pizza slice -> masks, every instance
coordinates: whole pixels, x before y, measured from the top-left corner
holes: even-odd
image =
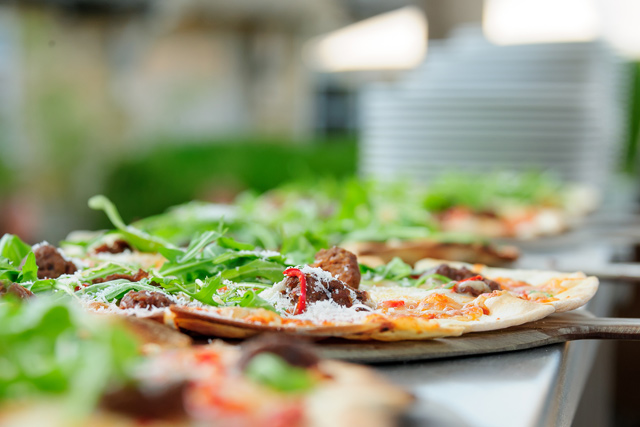
[[[423,201],[424,207],[431,212],[441,231],[448,232],[460,232],[492,238],[504,238],[527,239],[560,234],[572,228],[597,207],[599,200],[597,192],[589,187],[562,183],[545,174],[533,172],[525,173],[495,173],[471,174],[458,172],[443,175],[431,184],[426,190]]]
[[[0,377],[0,425],[157,426],[348,426],[363,422],[369,425],[394,425],[397,417],[413,400],[409,394],[388,383],[368,368],[319,358],[309,344],[283,336],[264,336],[237,347],[217,341],[207,345],[183,346],[143,353],[139,342],[117,319],[83,313],[74,304],[45,297],[21,304],[9,299],[0,305],[0,319],[6,327],[0,331],[0,345],[4,372]]]

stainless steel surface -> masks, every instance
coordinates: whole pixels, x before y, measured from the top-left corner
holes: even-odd
[[[559,383],[561,377],[566,377],[566,363],[562,363],[573,344],[551,346],[537,349],[489,356],[463,358],[448,361],[390,366],[377,368],[394,382],[411,390],[417,399],[408,417],[409,423],[419,425],[470,426],[528,426],[543,425],[546,418],[570,418],[568,414],[561,417],[553,414],[558,410],[551,405],[552,396],[562,394],[562,388]]]

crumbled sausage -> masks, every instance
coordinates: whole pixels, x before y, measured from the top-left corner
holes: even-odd
[[[49,278],[54,279],[59,277],[64,274],[73,274],[77,269],[74,263],[65,259],[59,251],[54,247],[50,245],[40,245],[34,252],[38,269],[37,275],[39,279],[45,279]]]
[[[242,345],[242,354],[239,363],[240,367],[244,369],[250,361],[259,354],[264,353],[271,353],[279,356],[291,365],[307,368],[317,365],[319,359],[313,350],[310,344],[297,338],[281,334],[263,334],[249,341]]]
[[[369,297],[368,292],[350,288],[341,281],[335,278],[327,282],[322,280],[311,274],[306,274],[307,291],[306,292],[306,300],[308,304],[320,301],[331,299],[341,306],[350,307],[356,304],[367,304]],[[285,289],[281,292],[285,295],[296,305],[300,295],[300,283],[298,277],[288,277],[285,281]]]
[[[315,263],[311,266],[318,267],[329,272],[335,277],[349,286],[354,289],[358,289],[361,279],[361,274],[356,255],[344,249],[335,246],[328,250],[324,249],[320,250],[315,256]]]
[[[458,282],[479,275],[464,267],[459,268],[454,268],[446,264],[442,264],[429,270],[424,274],[438,274],[449,278],[450,279]],[[500,284],[492,280],[482,277],[481,281],[488,285],[491,291],[501,289]],[[461,291],[462,287],[460,288],[460,292]]]
[[[454,288],[455,292],[460,293],[467,293],[475,297],[476,297],[484,293],[488,293],[492,291],[492,290],[486,282],[478,280],[479,281],[469,281],[457,284]]]
[[[114,280],[122,279],[127,280],[131,282],[137,282],[145,278],[149,277],[148,273],[141,269],[140,269],[134,275],[130,274],[124,274],[118,273],[109,275],[103,278],[97,278],[92,280],[93,284],[106,282]]]
[[[11,294],[21,299],[27,299],[34,296],[34,293],[22,286],[16,283],[0,282],[0,296],[7,294]]]
[[[129,243],[121,239],[119,239],[110,244],[105,243],[93,249],[93,253],[109,253],[116,254],[124,252],[127,250],[131,250],[133,249]]]
[[[169,306],[174,303],[163,293],[144,290],[140,291],[129,291],[122,299],[118,305],[122,309],[141,308],[145,309],[152,308],[160,308]]]
[[[161,419],[165,421],[169,419],[181,418],[185,415],[184,400],[184,392],[188,383],[182,381],[176,383],[167,385],[162,388],[155,388],[150,390],[130,384],[115,390],[109,391],[103,395],[100,404],[101,407],[109,411],[128,415],[140,419]]]

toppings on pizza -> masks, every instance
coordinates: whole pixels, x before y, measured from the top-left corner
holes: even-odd
[[[20,285],[16,283],[4,282],[0,281],[0,296],[8,294],[12,295],[20,299],[26,299],[34,296],[33,292]]]
[[[71,261],[67,259],[54,247],[48,244],[41,244],[34,248],[33,252],[35,256],[38,272],[37,274],[39,279],[54,279],[66,274],[73,274],[77,269],[76,265]]]
[[[458,282],[453,288],[455,292],[464,293],[468,293],[475,297],[483,293],[501,289],[500,284],[493,280],[484,277],[470,270],[465,267],[457,268],[452,267],[446,264],[440,264],[440,265],[429,270],[424,274],[436,274],[440,276],[446,277],[454,281]]]
[[[492,292],[491,287],[483,280],[482,276],[475,276],[475,277],[463,280],[454,285],[453,290],[458,293],[467,293],[475,297],[476,297],[484,293],[488,293]]]
[[[419,261],[414,267],[397,258],[374,268],[359,264],[355,255],[339,247],[317,251],[314,261],[306,257],[291,243],[284,254],[264,250],[229,237],[224,229],[210,230],[194,235],[188,245],[179,247],[122,222],[114,206],[107,199],[93,198],[91,205],[105,210],[118,230],[93,237],[74,249],[74,263],[65,258],[64,253],[49,245],[28,246],[13,235],[0,240],[0,280],[14,283],[35,294],[68,294],[90,310],[143,317],[206,336],[244,338],[266,331],[286,332],[318,337],[335,336],[360,339],[403,340],[458,335],[465,332],[503,327],[543,317],[553,312],[573,309],[585,303],[597,290],[597,280],[578,273],[532,272],[492,269],[482,266],[432,260]],[[112,242],[115,233],[131,245],[132,250],[114,254],[108,251],[96,253],[91,248]]]
[[[122,309],[127,309],[140,308],[144,309],[168,307],[174,302],[161,292],[143,290],[141,291],[130,291],[120,300],[119,307]]]
[[[96,278],[91,281],[94,284],[107,282],[115,280],[126,280],[130,282],[138,282],[144,279],[149,277],[148,273],[141,269],[137,269],[139,270],[134,274],[130,274],[118,273],[110,274],[104,277],[100,277]]]
[[[132,251],[133,249],[131,245],[122,239],[118,239],[110,243],[105,243],[101,244],[93,249],[93,253],[108,253],[115,254],[122,253],[126,251]]]
[[[362,412],[376,414],[386,421],[375,425],[392,425],[395,418],[412,400],[407,393],[387,383],[367,368],[320,359],[308,345],[286,336],[264,336],[239,347],[217,342],[199,346],[178,345],[144,354],[143,336],[136,330],[140,327],[159,332],[164,326],[150,323],[151,329],[141,322],[118,322],[84,312],[68,301],[44,297],[31,304],[10,301],[0,305],[0,324],[15,326],[0,329],[0,346],[3,350],[3,371],[14,375],[0,375],[0,417],[5,425],[141,425],[294,426],[323,425],[330,419],[330,425],[352,426],[349,420],[360,419]],[[38,347],[37,363],[25,363],[24,356]],[[157,343],[159,335],[153,333],[152,342]],[[339,394],[339,406],[333,403]],[[60,348],[74,350],[61,353]],[[167,338],[165,344],[174,342]]]
[[[309,304],[313,304],[322,301],[330,300],[341,306],[349,308],[355,305],[359,305],[366,306],[370,304],[367,292],[356,289],[353,289],[340,280],[335,278],[328,272],[317,267],[307,266],[300,270],[304,278],[302,281],[296,276],[287,277],[284,281],[281,293],[296,307],[295,314],[300,314],[305,310],[299,311],[299,301],[304,300],[305,302],[304,307]],[[305,289],[304,294],[301,285],[303,283]]]
[[[187,387],[187,381],[180,381],[173,383],[155,385],[151,387],[140,384],[129,384],[113,390],[106,390],[99,403],[100,408],[107,411],[124,415],[138,420],[167,420],[178,421],[186,416],[184,397]]]
[[[315,254],[315,263],[311,266],[316,267],[329,272],[337,279],[354,289],[358,289],[361,279],[361,273],[356,255],[342,248],[335,246],[328,250],[324,248]]]
[[[242,345],[242,356],[239,362],[240,367],[244,369],[251,360],[258,355],[264,353],[270,353],[280,357],[291,365],[306,368],[316,366],[320,360],[314,351],[312,351],[309,345],[303,341],[295,340],[290,337],[278,334],[269,333],[258,336],[258,338],[247,342]]]
[[[288,277],[294,277],[298,279],[299,291],[299,297],[297,302],[295,306],[294,314],[298,315],[305,311],[307,303],[307,281],[306,276],[303,272],[296,268],[289,268],[284,271],[283,274]]]

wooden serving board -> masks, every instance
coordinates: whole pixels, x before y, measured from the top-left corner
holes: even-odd
[[[581,310],[577,312],[555,314],[536,322],[497,331],[472,333],[458,337],[437,339],[422,341],[406,341],[396,342],[329,340],[318,343],[318,347],[323,357],[368,364],[425,360],[505,352],[521,350],[570,341],[586,339],[607,339],[640,340],[640,319],[606,318],[597,318],[587,311]]]

